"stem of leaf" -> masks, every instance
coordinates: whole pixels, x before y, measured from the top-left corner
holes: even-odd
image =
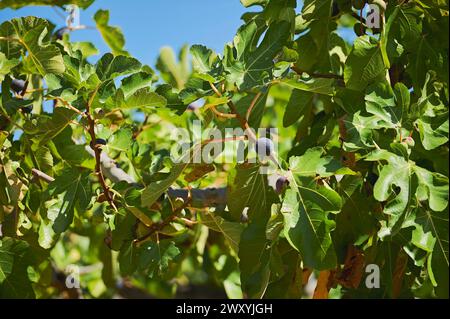
[[[247,111],[246,116],[246,121],[248,121],[252,111],[254,107],[255,106],[257,101],[261,95],[261,92],[258,92],[252,100],[252,101]]]
[[[50,100],[55,100],[60,102],[66,107],[70,109],[80,115],[84,117],[87,117],[87,114],[84,113],[79,110],[73,106],[67,101],[59,97],[55,97],[47,99]]]

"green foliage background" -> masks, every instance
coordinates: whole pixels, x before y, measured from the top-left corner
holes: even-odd
[[[179,296],[186,287],[203,286],[229,298],[299,298],[308,296],[303,287],[311,271],[327,289],[317,289],[314,297],[357,298],[449,298],[448,220],[448,2],[444,0],[372,1],[382,12],[380,29],[370,29],[353,0],[305,0],[300,14],[295,14],[296,0],[240,0],[250,11],[242,16],[243,24],[220,55],[199,44],[183,48],[177,57],[170,49],[162,49],[155,70],[128,55],[120,28],[109,25],[109,11],[99,10],[93,20],[112,52],[99,57],[94,43],[71,42],[69,33],[58,40],[52,22],[36,17],[17,18],[0,24],[0,71],[1,89],[0,116],[0,298],[100,297],[129,296],[132,289],[161,298]],[[168,137],[175,127],[191,129],[194,119],[201,120],[204,127],[277,127],[280,165],[276,173],[289,179],[289,187],[276,194],[267,177],[257,172],[263,163],[172,164],[168,152],[175,142]],[[93,1],[0,1],[0,8],[17,8],[27,5],[76,5],[86,9]],[[64,287],[67,266],[74,264],[81,268],[81,289],[71,290]],[[369,264],[379,265],[381,285],[378,289],[366,289],[364,268]],[[339,27],[353,28],[359,36],[350,46],[335,31]],[[191,189],[193,201],[169,196],[172,189]],[[13,79],[27,80],[26,90],[15,93],[9,88]],[[52,112],[43,111],[43,101],[55,101]],[[193,112],[188,106],[197,100],[205,104]],[[102,153],[115,162],[100,162]],[[145,122],[136,120],[137,112],[145,115]],[[20,138],[12,139],[21,130]]]

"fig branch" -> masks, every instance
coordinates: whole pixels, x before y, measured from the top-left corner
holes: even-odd
[[[230,99],[227,103],[231,111],[231,114],[234,114],[237,120],[239,121],[241,126],[244,131],[247,130],[249,135],[249,138],[252,139],[256,140],[256,138],[251,130],[249,125],[246,119],[241,116],[237,111],[237,109],[233,102]],[[209,82],[210,86],[214,92],[215,92],[218,97],[222,97],[222,93],[217,89],[213,83]]]
[[[94,152],[95,162],[96,160],[95,169],[95,174],[97,177],[105,195],[106,199],[113,209],[117,210],[116,206],[115,206],[112,194],[107,184],[101,168],[101,154],[102,152],[101,145],[96,142],[97,140],[95,130],[95,120],[90,112],[91,106],[98,91],[98,86],[91,96],[87,104],[85,113],[88,124],[88,131],[91,138],[90,146]]]
[[[158,223],[155,223],[151,225],[147,234],[141,237],[134,240],[133,242],[136,246],[140,244],[162,229],[167,226],[178,217],[178,213],[182,211],[184,209],[189,207],[192,198],[189,192],[187,198],[181,206],[174,208],[171,214],[165,218],[162,222]]]

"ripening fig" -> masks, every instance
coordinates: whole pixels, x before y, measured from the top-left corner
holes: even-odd
[[[357,10],[359,10],[363,9],[366,3],[366,1],[364,0],[352,0],[352,6]]]
[[[59,40],[61,40],[63,38],[64,34],[67,34],[70,30],[69,28],[65,27],[58,29],[55,33],[55,37]]]
[[[270,155],[273,153],[274,149],[274,145],[271,139],[264,137],[260,138],[256,141],[256,146],[255,146],[257,154],[261,157],[265,157]]]
[[[97,138],[95,141],[95,144],[105,145],[107,144],[106,140],[101,138]]]
[[[200,106],[202,105],[199,105],[195,103],[192,103],[188,105],[187,108],[188,111],[194,111],[202,107]]]
[[[279,176],[277,180],[275,186],[276,193],[280,194],[281,193],[282,193],[285,188],[286,187],[290,184],[289,183],[288,179],[284,176]]]
[[[30,114],[31,113],[33,109],[33,105],[32,104],[25,106],[21,107],[22,112],[26,114]]]
[[[11,83],[11,88],[14,92],[18,93],[22,92],[25,88],[26,84],[26,81],[19,79],[13,79]]]

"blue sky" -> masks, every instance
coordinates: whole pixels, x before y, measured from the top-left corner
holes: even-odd
[[[96,0],[93,5],[86,10],[81,12],[81,23],[90,26],[94,26],[93,16],[98,9],[108,9],[110,13],[110,25],[120,26],[126,38],[126,49],[143,63],[154,66],[161,47],[166,46],[171,46],[177,51],[185,44],[203,44],[221,53],[225,44],[231,41],[237,29],[242,23],[241,16],[244,12],[258,9],[243,7],[239,0]],[[15,17],[33,15],[46,18],[61,27],[65,25],[64,20],[57,14],[53,8],[45,6],[32,6],[16,10],[6,9],[0,11],[0,23]],[[88,29],[72,32],[71,37],[72,41],[90,41],[94,43],[102,54],[110,51],[104,42],[97,30]],[[352,41],[354,37],[353,31],[349,29],[338,32],[346,39]]]
[[[91,7],[81,13],[81,23],[87,25],[94,26],[92,17],[98,9],[110,9],[110,24],[120,26],[126,38],[126,49],[134,56],[144,63],[154,66],[161,47],[168,45],[177,50],[184,44],[203,44],[221,53],[225,43],[231,41],[237,29],[241,24],[240,16],[247,10],[243,7],[239,0],[104,0],[97,0]],[[6,9],[0,11],[0,22],[16,17],[32,15],[45,17],[60,27],[64,26],[64,21],[51,7],[38,7],[34,6],[15,10]],[[80,30],[72,33],[71,37],[72,41],[92,41],[102,53],[109,51],[97,30]]]

